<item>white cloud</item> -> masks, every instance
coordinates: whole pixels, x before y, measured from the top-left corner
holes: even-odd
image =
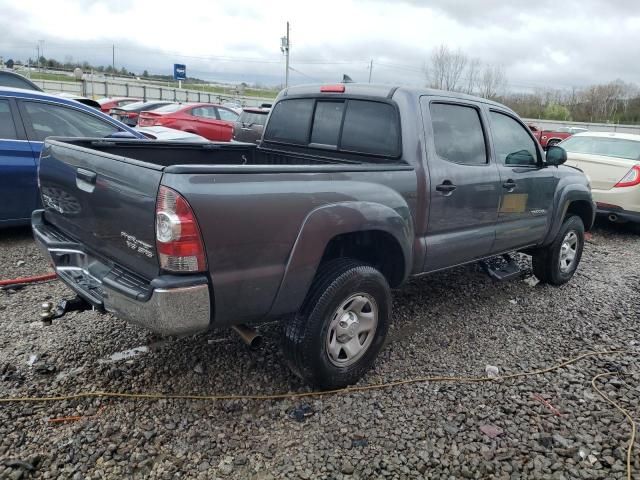
[[[634,60],[640,53],[640,2],[621,0],[615,7],[601,0],[569,0],[561,5],[549,0],[534,2],[422,0],[393,1],[375,0],[325,0],[321,2],[237,0],[191,0],[182,4],[143,0],[58,0],[54,2],[23,0],[19,3],[0,0],[0,27],[4,33],[0,43],[0,53],[12,51],[31,56],[38,38],[45,39],[45,53],[63,60],[65,55],[107,64],[111,61],[111,44],[116,44],[116,63],[137,71],[145,69],[169,71],[173,61],[186,63],[190,75],[211,78],[220,76],[276,82],[283,76],[284,68],[279,43],[287,20],[291,21],[293,81],[336,81],[345,72],[357,80],[367,80],[369,59],[374,59],[373,81],[421,84],[424,76],[421,70],[433,47],[443,43],[487,62],[503,64],[511,84],[563,86],[611,80],[618,77],[638,83],[640,76]]]

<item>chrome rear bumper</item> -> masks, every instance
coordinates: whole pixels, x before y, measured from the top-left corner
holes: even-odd
[[[211,308],[208,279],[205,275],[181,276],[161,276],[151,281],[141,278],[117,265],[96,256],[86,251],[83,245],[72,240],[54,226],[45,223],[42,217],[42,211],[35,211],[32,218],[32,226],[36,242],[40,248],[50,259],[57,274],[69,287],[99,310],[110,312],[122,319],[141,326],[161,335],[186,335],[208,330],[211,319]]]

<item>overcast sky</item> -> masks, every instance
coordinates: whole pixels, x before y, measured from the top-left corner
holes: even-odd
[[[115,44],[116,66],[139,72],[171,73],[172,63],[186,63],[188,75],[215,80],[232,80],[277,84],[283,81],[284,63],[279,44],[288,19],[291,23],[291,62],[293,83],[338,81],[345,72],[358,81],[368,81],[369,60],[373,58],[373,82],[420,85],[425,83],[424,67],[435,45],[445,44],[483,62],[503,65],[511,88],[519,89],[548,86],[563,88],[619,79],[640,84],[640,0],[521,1],[517,0],[348,0],[334,1],[198,0],[163,2],[156,0],[0,0],[0,55],[6,59],[35,57],[37,40],[43,40],[44,55],[63,60],[68,57],[107,65],[111,63],[111,45]]]

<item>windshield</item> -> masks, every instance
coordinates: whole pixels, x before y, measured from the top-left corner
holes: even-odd
[[[640,160],[640,140],[635,140],[607,137],[581,136],[573,136],[562,142],[560,146],[568,152],[607,156],[633,160]]]

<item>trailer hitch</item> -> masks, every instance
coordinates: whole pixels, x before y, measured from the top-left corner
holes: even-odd
[[[42,323],[46,326],[51,325],[53,320],[59,318],[72,311],[80,311],[93,310],[94,306],[81,297],[77,296],[71,299],[62,299],[54,309],[54,304],[51,302],[46,302],[41,305],[41,312],[40,316]]]

